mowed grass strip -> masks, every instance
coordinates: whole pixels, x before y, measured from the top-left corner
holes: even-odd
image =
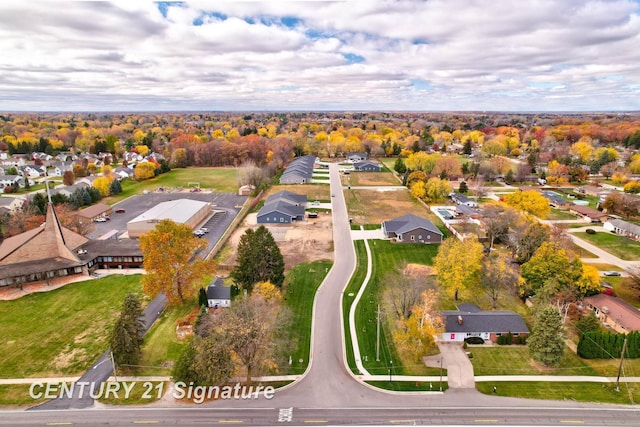
[[[496,395],[501,396],[551,400],[573,400],[583,402],[594,402],[620,404],[636,404],[640,399],[640,383],[621,383],[619,392],[615,390],[615,384],[607,383],[575,382],[478,382],[475,389],[485,394],[493,394],[493,387],[496,386]]]
[[[635,261],[640,260],[640,243],[632,240],[626,237],[620,236],[607,232],[598,232],[595,234],[588,234],[584,232],[575,232],[574,235],[588,242],[593,244],[615,256],[624,260],[631,261]]]
[[[139,368],[135,369],[127,368],[139,375],[146,375],[150,376],[159,375],[171,375],[171,371],[175,362],[188,342],[188,340],[184,340],[178,339],[176,332],[177,320],[188,315],[192,311],[196,308],[196,303],[192,301],[179,306],[171,306],[166,309],[152,327],[145,337]]]
[[[71,375],[82,374],[108,347],[108,336],[118,315],[125,297],[129,293],[141,293],[140,275],[112,275],[104,278],[69,284],[61,288],[49,292],[32,294],[13,301],[0,301],[0,337],[3,349],[0,353],[0,378],[14,378]]]
[[[42,402],[44,400],[34,400],[30,394],[30,384],[11,384],[9,385],[0,385],[0,406],[23,407],[33,406],[34,405]],[[37,388],[36,392],[44,391],[44,388]]]
[[[564,354],[559,366],[555,368],[548,367],[543,367],[533,362],[530,356],[528,346],[510,345],[512,346],[479,347],[471,346],[466,350],[471,352],[473,356],[471,360],[474,368],[474,373],[476,376],[499,375],[584,375],[588,376],[597,375],[601,375],[591,366],[584,360],[580,358],[569,349],[565,349]]]
[[[356,256],[356,269],[349,283],[344,291],[342,303],[342,309],[344,326],[345,348],[348,366],[354,374],[360,374],[356,367],[349,324],[349,314],[350,308],[354,301],[359,289],[363,282],[366,275],[367,265],[367,259],[365,246],[362,240],[354,241]]]
[[[292,321],[288,332],[291,345],[291,355],[292,364],[281,367],[281,374],[295,375],[304,373],[308,365],[310,348],[312,315],[314,298],[318,289],[332,265],[331,261],[319,261],[315,262],[299,264],[288,273],[286,281],[285,302],[291,313]]]

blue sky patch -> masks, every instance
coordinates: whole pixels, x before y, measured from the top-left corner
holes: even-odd
[[[365,57],[356,54],[350,53],[346,53],[348,54],[343,54],[343,57],[347,60],[349,64],[361,63],[365,61]]]
[[[431,85],[428,81],[420,79],[412,79],[411,82],[414,88],[418,90],[426,90],[433,89]]]

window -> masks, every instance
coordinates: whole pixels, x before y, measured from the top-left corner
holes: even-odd
[[[284,218],[282,216],[280,219],[281,224],[282,223],[284,222]]]
[[[430,240],[431,237],[432,236],[428,234],[427,236],[427,240]]]
[[[418,238],[418,240],[423,240],[423,239],[422,235],[419,235]]]

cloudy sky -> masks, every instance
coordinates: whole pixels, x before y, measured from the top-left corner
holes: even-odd
[[[94,111],[231,110],[249,111],[288,110],[507,110],[511,111],[640,110],[640,0],[585,1],[569,0],[521,0],[337,1],[231,1],[156,3],[129,0],[113,2],[10,1],[0,3],[0,110]]]

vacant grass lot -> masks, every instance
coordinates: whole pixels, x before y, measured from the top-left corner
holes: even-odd
[[[33,406],[34,404],[41,403],[40,401],[35,401],[31,398],[29,393],[30,385],[28,384],[14,384],[10,385],[0,385],[0,405],[5,405],[18,407],[22,408],[23,407]],[[39,392],[42,389],[38,389]]]
[[[0,339],[2,339],[2,350],[0,354],[0,378],[10,378],[73,375],[82,374],[108,347],[108,337],[125,297],[129,293],[141,293],[140,275],[113,275],[99,279],[73,283],[49,292],[29,295],[13,301],[0,301]]]
[[[189,183],[199,182],[201,188],[217,192],[236,193],[238,189],[238,169],[234,168],[212,167],[197,168],[193,167],[182,169],[174,169],[169,172],[148,180],[142,181],[136,181],[132,179],[126,179],[122,181],[123,192],[116,196],[112,196],[105,199],[105,203],[113,204],[132,195],[141,193],[145,190],[150,191],[155,191],[158,187],[173,188],[181,187],[187,189]]]
[[[635,261],[640,260],[640,243],[632,240],[626,237],[616,235],[612,233],[604,232],[598,232],[595,234],[589,234],[582,232],[576,232],[574,235],[593,244],[619,258],[630,261]]]
[[[640,398],[640,383],[620,383],[620,392],[615,391],[615,384],[610,384],[579,382],[478,382],[475,388],[485,394],[492,394],[494,385],[498,396],[504,396],[551,400],[574,400],[584,402],[594,402],[624,404],[637,404]]]
[[[474,368],[474,374],[479,376],[490,375],[600,375],[595,369],[568,349],[565,349],[564,356],[558,368],[547,368],[534,363],[530,357],[528,347],[524,346],[514,345],[510,346],[479,347],[471,346],[466,350],[471,352],[473,356],[471,360]]]
[[[612,285],[615,295],[621,298],[630,304],[640,309],[640,296],[637,290],[632,289],[628,286],[624,285],[624,277],[603,277],[602,280]]]
[[[397,271],[406,263],[412,263],[429,265],[437,252],[438,245],[424,245],[398,244],[380,240],[369,241],[373,259],[373,273],[370,281],[357,307],[355,320],[361,354],[365,368],[372,374],[387,374],[391,361],[393,361],[393,372],[401,375],[405,374],[424,375],[436,375],[439,369],[427,368],[424,364],[401,361],[394,347],[386,321],[381,321],[380,362],[376,362],[376,331],[377,305],[381,290],[384,285],[383,278],[390,271]],[[355,278],[348,286],[344,297],[346,302],[343,306],[345,317],[345,322],[348,322],[348,310],[366,273],[366,251],[362,242],[356,242],[358,265]]]
[[[192,302],[179,306],[174,306],[168,307],[154,324],[145,337],[142,355],[140,362],[141,367],[135,371],[136,374],[146,376],[163,375],[171,375],[171,370],[175,361],[178,358],[188,341],[186,340],[179,340],[176,335],[176,330],[177,320],[188,315],[196,306],[196,302]]]
[[[559,209],[551,208],[550,212],[545,219],[548,220],[577,220],[577,217],[575,215],[571,214],[567,211],[564,211]]]
[[[286,375],[293,374],[302,374],[306,369],[308,365],[310,345],[313,304],[316,292],[332,265],[331,261],[318,261],[318,262],[299,264],[290,271],[286,279],[285,303],[291,312],[292,318],[291,327],[288,329],[292,364],[280,367],[280,374]]]
[[[346,175],[342,174],[341,179],[343,186],[397,186],[402,184],[391,172],[352,172]]]

